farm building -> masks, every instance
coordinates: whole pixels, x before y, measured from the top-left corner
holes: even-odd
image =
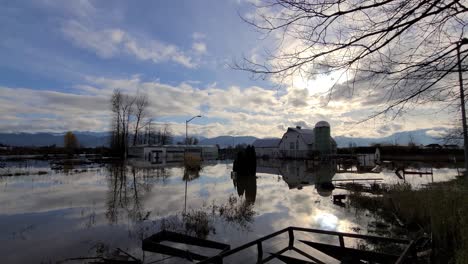
[[[279,151],[284,158],[309,158],[316,154],[325,155],[336,154],[336,143],[330,134],[330,125],[325,121],[320,121],[315,125],[314,129],[304,129],[299,126],[292,128],[290,127],[283,136],[279,145]]]
[[[268,139],[258,139],[254,141],[253,145],[255,148],[256,156],[259,157],[278,158],[280,157],[279,148],[279,144],[281,140],[282,139],[276,138],[272,138]]]
[[[365,168],[373,168],[377,165],[381,163],[380,152],[380,148],[376,147],[359,147],[355,150],[356,152],[357,160],[360,167]]]
[[[330,136],[330,125],[325,121],[320,121],[315,125],[314,129],[304,129],[297,125],[295,128],[289,127],[281,139],[258,139],[252,144],[254,145],[257,157],[285,158],[298,159],[303,159],[310,158],[315,154],[326,155],[335,154],[337,147],[335,140]]]
[[[163,161],[183,161],[186,152],[189,155],[199,157],[204,160],[218,159],[218,150],[217,146],[211,145],[145,145],[141,145],[139,146],[134,146],[129,148],[128,155],[132,157],[143,158],[143,159],[152,163],[159,163]]]

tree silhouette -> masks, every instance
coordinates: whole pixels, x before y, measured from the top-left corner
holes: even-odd
[[[444,102],[458,105],[459,101],[458,81],[454,73],[457,72],[457,50],[463,43],[468,8],[463,1],[455,0],[312,0],[263,0],[257,6],[255,15],[242,18],[268,37],[280,40],[276,49],[267,51],[262,60],[257,56],[253,59],[246,58],[240,63],[236,63],[233,67],[251,72],[256,77],[270,77],[279,82],[290,80],[295,76],[306,78],[314,78],[319,74],[337,73],[342,77],[348,76],[348,82],[337,83],[329,90],[329,99],[335,96],[342,96],[344,88],[352,94],[359,92],[363,95],[375,97],[374,101],[381,103],[383,107],[372,114],[369,119],[385,113],[395,117],[418,105],[430,102]],[[461,48],[460,53],[462,61],[468,55],[467,49]],[[462,71],[466,71],[467,67],[463,64]],[[364,86],[370,87],[364,91]]]
[[[79,145],[78,141],[76,137],[73,133],[69,131],[64,136],[64,147],[69,155],[72,155],[74,152],[79,146]]]

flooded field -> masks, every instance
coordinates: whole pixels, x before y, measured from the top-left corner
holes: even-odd
[[[32,161],[28,163],[8,162],[1,172],[30,172],[30,175],[7,176],[0,177],[0,252],[3,263],[71,262],[72,258],[100,256],[110,254],[119,248],[148,263],[160,260],[165,256],[141,251],[141,240],[163,229],[168,229],[237,246],[289,226],[295,226],[364,234],[392,235],[387,225],[364,210],[359,210],[350,206],[346,199],[339,204],[333,202],[333,195],[349,193],[346,184],[354,181],[366,186],[376,182],[386,185],[409,183],[416,189],[427,183],[454,179],[458,169],[442,165],[415,164],[405,172],[432,172],[432,174],[408,174],[402,179],[397,176],[394,168],[383,168],[377,173],[356,173],[352,170],[336,172],[335,166],[314,166],[302,161],[268,161],[258,160],[255,177],[244,178],[232,173],[233,165],[228,161],[204,163],[201,170],[187,170],[180,163],[162,166],[136,162],[131,162],[126,165],[90,165],[52,170],[47,161]],[[254,263],[256,248],[252,249],[230,260],[234,263],[244,260],[248,263]],[[265,245],[264,252],[271,252],[288,242],[286,236]],[[179,260],[169,258],[160,263],[179,263]],[[336,238],[315,237],[314,240],[332,240]],[[360,241],[346,241],[359,246]]]

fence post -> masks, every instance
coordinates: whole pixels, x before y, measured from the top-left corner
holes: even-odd
[[[344,248],[345,247],[344,240],[344,239],[342,235],[339,235],[339,238],[340,246]]]
[[[289,227],[288,231],[289,237],[289,247],[291,250],[294,246],[294,233],[292,227]]]
[[[257,241],[257,263],[262,263],[263,258],[263,254],[262,243],[260,240],[258,243]]]

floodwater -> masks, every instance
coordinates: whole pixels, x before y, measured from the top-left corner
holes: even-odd
[[[123,166],[111,165],[97,165],[53,171],[47,162],[32,162],[25,166],[13,163],[6,169],[11,170],[31,171],[31,175],[0,177],[0,253],[2,263],[74,263],[71,258],[103,256],[109,256],[118,248],[148,263],[164,259],[163,255],[141,251],[141,240],[165,228],[229,244],[234,247],[289,226],[295,226],[365,234],[373,234],[376,219],[368,213],[351,207],[347,204],[340,206],[333,204],[332,196],[336,194],[346,194],[347,190],[325,188],[327,183],[338,185],[352,179],[363,184],[378,182],[389,184],[410,183],[416,188],[432,181],[446,181],[456,177],[457,169],[440,166],[432,169],[433,175],[406,175],[404,179],[397,178],[393,170],[385,169],[379,173],[336,172],[329,166],[312,166],[302,161],[259,161],[257,163],[256,177],[243,178],[232,174],[232,161],[216,161],[203,163],[200,171],[187,170],[180,164],[173,164],[162,167],[136,161]],[[252,248],[233,258],[231,262],[255,263],[256,249]],[[287,245],[287,236],[265,244],[264,252],[272,252]],[[336,243],[336,237],[319,237],[304,233],[305,238]],[[419,170],[430,171],[426,164],[414,166]],[[160,263],[178,263],[182,261],[170,258]],[[46,171],[48,174],[37,174],[36,171]],[[345,241],[354,244],[359,242]]]

